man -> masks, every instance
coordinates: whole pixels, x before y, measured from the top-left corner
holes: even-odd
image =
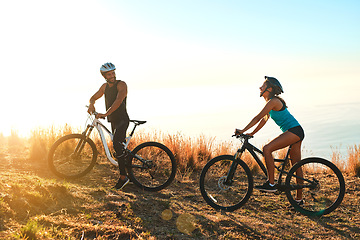
[[[120,80],[116,80],[115,69],[116,71],[115,65],[109,62],[102,65],[100,69],[101,74],[105,78],[106,82],[100,88],[90,99],[90,104],[88,110],[89,113],[93,113],[95,110],[94,104],[96,100],[105,95],[106,112],[105,114],[98,113],[96,117],[99,118],[103,118],[107,117],[108,120],[111,124],[113,135],[113,145],[115,152],[115,156],[119,163],[120,177],[115,187],[117,189],[122,189],[125,185],[129,183],[125,168],[125,161],[126,153],[122,144],[125,140],[126,136],[126,132],[129,125],[129,117],[127,113],[126,106],[127,90],[127,86],[125,82]]]

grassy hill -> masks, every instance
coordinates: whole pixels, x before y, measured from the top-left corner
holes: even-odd
[[[192,152],[192,164],[183,162],[175,180],[168,188],[157,193],[143,192],[130,183],[120,192],[111,188],[117,182],[118,170],[109,164],[102,154],[100,155],[96,166],[88,175],[78,180],[66,181],[57,178],[49,171],[45,160],[47,151],[38,147],[34,143],[44,146],[52,143],[45,133],[47,141],[43,141],[43,134],[37,134],[30,139],[30,146],[15,138],[9,139],[0,149],[0,239],[300,239],[360,239],[360,178],[351,173],[345,173],[346,185],[346,195],[340,207],[330,214],[322,217],[307,217],[291,210],[285,195],[266,194],[255,191],[247,204],[239,210],[230,213],[215,211],[204,202],[198,188],[198,178],[202,163],[213,156],[205,149],[199,150],[201,144],[203,148],[212,144],[201,139],[195,143],[180,137],[172,137],[173,143],[181,141],[190,145],[188,152]],[[179,151],[169,141],[165,144],[170,146],[174,152]],[[222,151],[220,146],[218,152],[212,154],[217,154]]]

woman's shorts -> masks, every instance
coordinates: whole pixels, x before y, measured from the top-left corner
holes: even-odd
[[[303,140],[305,136],[303,128],[300,125],[289,129],[288,130],[288,131],[296,135],[300,138],[300,142],[301,141]]]

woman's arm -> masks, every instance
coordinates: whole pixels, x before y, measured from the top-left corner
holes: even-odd
[[[258,115],[255,116],[246,127],[241,130],[240,129],[236,129],[235,134],[241,134],[248,130],[254,126],[259,122],[267,116],[272,109],[277,106],[279,99],[277,102],[276,100],[278,99],[271,99],[265,106]],[[265,122],[265,119],[261,124],[259,123],[259,125],[254,131],[257,129],[257,131],[256,132],[260,130],[265,124],[267,120],[267,118]]]
[[[266,115],[266,116],[262,118],[256,128],[250,133],[248,135],[252,136],[258,132],[266,123],[269,117],[269,115]]]

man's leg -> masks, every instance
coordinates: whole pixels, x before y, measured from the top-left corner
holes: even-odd
[[[128,128],[129,123],[130,122],[125,120],[120,122],[112,123],[113,139],[113,146],[116,153],[116,157],[119,165],[120,177],[118,182],[115,187],[115,188],[120,189],[124,187],[129,181],[126,175],[127,175],[125,167],[125,160],[124,155],[125,151],[124,147],[122,143],[125,141],[127,128]]]

